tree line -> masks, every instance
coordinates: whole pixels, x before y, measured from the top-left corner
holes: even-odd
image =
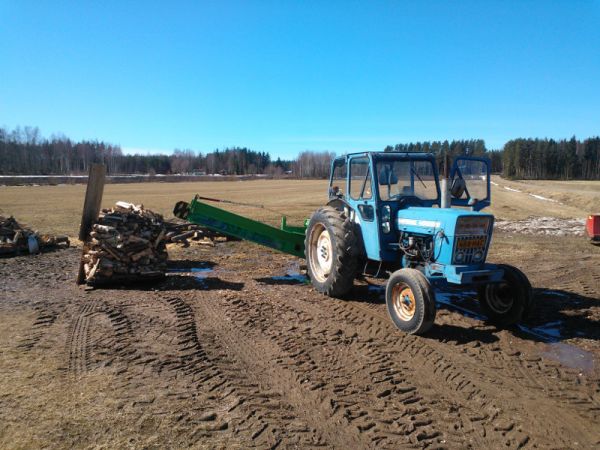
[[[68,175],[87,174],[91,163],[105,163],[108,175],[131,174],[230,174],[242,175],[267,174],[276,176],[285,174],[293,169],[293,161],[276,160],[272,161],[269,154],[239,147],[217,150],[205,154],[191,150],[176,150],[171,154],[124,154],[119,146],[100,141],[85,141],[75,142],[63,136],[53,136],[49,139],[42,138],[38,128],[30,127],[18,127],[11,131],[0,127],[0,175]]]
[[[328,178],[331,162],[336,155],[332,152],[302,151],[295,160],[272,160],[268,153],[241,147],[218,149],[205,154],[191,150],[174,150],[172,154],[124,154],[119,146],[100,141],[74,141],[62,135],[54,135],[49,139],[43,138],[36,127],[18,127],[11,131],[0,127],[0,175],[66,175],[87,174],[91,163],[105,163],[109,175],[130,174],[211,174],[246,175],[263,174],[275,176],[289,175],[300,178]],[[510,178],[535,179],[600,179],[600,136],[580,141],[574,137],[568,140],[536,139],[515,139],[507,142],[502,150],[489,150],[482,139],[443,141],[427,141],[387,146],[383,151],[410,152],[432,152],[441,166],[445,154],[453,157],[465,155],[489,157],[492,163],[492,171]]]
[[[503,152],[503,175],[508,178],[523,179],[562,179],[566,180],[573,179],[600,179],[600,137],[594,137],[580,141],[573,137],[568,140],[538,139],[515,139],[506,143]]]
[[[387,152],[393,151],[400,152],[422,152],[433,153],[435,156],[440,170],[443,164],[444,156],[447,155],[451,158],[461,156],[488,157],[491,161],[491,171],[497,173],[502,171],[502,152],[490,150],[486,148],[485,141],[481,139],[469,139],[471,140],[435,141],[428,141],[404,144],[397,144],[394,146],[388,146],[383,150]]]

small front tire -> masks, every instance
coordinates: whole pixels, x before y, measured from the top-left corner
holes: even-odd
[[[434,322],[436,313],[435,296],[432,286],[424,275],[416,269],[400,269],[392,274],[388,281],[386,288],[386,301],[388,313],[397,328],[409,334],[424,334],[431,328]]]

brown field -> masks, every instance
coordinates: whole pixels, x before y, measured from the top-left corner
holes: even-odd
[[[163,282],[89,291],[74,284],[80,250],[75,248],[32,256],[0,259],[0,448],[433,448],[599,448],[600,439],[600,248],[573,234],[547,236],[497,232],[488,260],[516,265],[526,272],[535,290],[537,310],[524,329],[497,329],[484,321],[471,294],[456,296],[453,307],[440,302],[435,326],[426,337],[406,336],[392,327],[376,280],[359,280],[345,300],[325,298],[295,277],[305,261],[244,242],[227,242],[210,249],[193,244],[188,248],[169,246],[171,272]],[[240,182],[106,185],[103,207],[120,200],[139,203],[168,217],[175,201],[191,199],[196,194],[264,205],[269,209],[238,207],[226,208],[275,224],[282,212],[298,223],[326,200],[325,181],[250,181]],[[583,218],[600,204],[600,182],[509,182],[495,177],[492,212],[500,219],[519,221],[536,215],[562,219]],[[85,186],[46,186],[42,187],[0,187],[0,214],[9,214],[43,232],[77,235]]]
[[[171,217],[174,203],[180,200],[190,201],[196,193],[208,197],[261,205],[269,209],[224,205],[227,209],[276,225],[281,215],[287,215],[290,221],[300,223],[327,200],[327,182],[319,180],[255,180],[255,181],[114,184],[106,185],[102,207],[111,207],[118,199],[138,204],[143,204],[148,208],[161,213],[166,217]],[[499,219],[521,220],[531,216],[548,216],[560,218],[583,218],[600,208],[600,181],[572,182],[542,181],[508,181],[493,176],[492,205],[487,211],[492,213]],[[85,185],[60,185],[56,186],[26,186],[0,187],[0,214],[11,215],[41,231],[76,236],[85,192]],[[527,195],[535,194],[555,201],[546,201]],[[518,193],[504,189],[504,185],[523,192]]]

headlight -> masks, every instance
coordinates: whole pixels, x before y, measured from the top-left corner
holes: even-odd
[[[389,222],[391,219],[391,209],[389,205],[385,205],[382,209],[382,222]]]
[[[483,251],[479,250],[474,253],[472,258],[473,262],[481,262],[483,258]]]
[[[382,209],[381,218],[382,222],[381,227],[382,225],[382,231],[386,234],[390,232],[391,230],[390,219],[391,221],[391,209],[389,205],[385,205]]]
[[[459,263],[463,262],[465,258],[465,254],[462,252],[457,252],[454,258],[457,263]]]

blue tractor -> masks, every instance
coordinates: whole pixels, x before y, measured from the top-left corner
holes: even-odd
[[[526,276],[514,266],[485,263],[492,235],[494,216],[480,211],[490,204],[490,164],[486,158],[459,157],[441,184],[434,155],[423,153],[369,152],[349,154],[333,160],[329,188],[329,202],[312,215],[306,231],[304,249],[309,277],[317,291],[332,297],[341,297],[348,293],[357,276],[388,277],[385,295],[388,312],[395,325],[405,333],[422,334],[431,328],[436,316],[435,288],[454,287],[476,290],[482,309],[490,321],[501,326],[513,325],[525,318],[533,308],[532,288]]]

